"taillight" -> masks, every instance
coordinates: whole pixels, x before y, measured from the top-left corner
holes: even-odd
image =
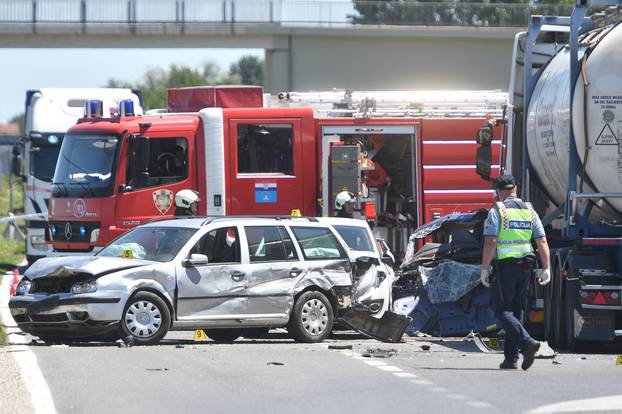
[[[621,305],[620,292],[616,290],[581,290],[579,296],[581,304],[600,305]]]

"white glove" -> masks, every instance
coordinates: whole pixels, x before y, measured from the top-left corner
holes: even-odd
[[[490,271],[487,269],[481,269],[480,278],[481,283],[486,287],[490,287],[490,283],[489,281],[490,275]]]
[[[551,278],[550,271],[550,269],[537,269],[536,272],[536,278],[537,278],[540,285],[545,285],[549,283]]]

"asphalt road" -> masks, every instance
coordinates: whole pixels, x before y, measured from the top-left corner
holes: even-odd
[[[281,333],[273,331],[265,339],[253,340],[241,339],[232,344],[217,344],[211,341],[194,343],[192,332],[170,333],[162,345],[150,347],[120,347],[116,344],[57,345],[49,346],[39,343],[28,345],[37,357],[39,366],[50,389],[58,413],[101,413],[120,412],[143,413],[180,412],[239,413],[373,413],[392,414],[425,411],[449,413],[470,411],[481,412],[527,412],[549,404],[579,399],[622,395],[622,366],[616,366],[617,348],[598,355],[561,354],[554,359],[537,360],[529,371],[499,371],[498,365],[503,356],[479,352],[472,343],[459,340],[408,339],[402,344],[385,344],[347,332],[320,344],[296,344]],[[588,407],[595,409],[612,407],[622,411],[622,396],[604,404],[588,403]],[[371,348],[397,351],[384,358],[362,356]],[[328,345],[351,345],[353,350],[331,350]]]

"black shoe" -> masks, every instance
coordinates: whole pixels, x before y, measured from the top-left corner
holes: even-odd
[[[512,361],[504,360],[499,366],[500,370],[501,369],[509,370],[518,369],[517,364],[516,362]]]
[[[523,351],[523,360],[521,366],[522,370],[526,370],[530,368],[534,361],[535,355],[540,347],[540,343],[537,341],[530,341],[527,345]]]

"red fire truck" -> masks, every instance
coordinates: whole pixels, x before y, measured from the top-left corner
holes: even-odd
[[[440,215],[488,206],[494,201],[489,182],[480,178],[475,172],[476,133],[487,117],[501,118],[506,94],[494,91],[430,92],[358,92],[282,93],[275,97],[266,97],[260,87],[203,87],[171,89],[168,96],[169,109],[135,116],[129,103],[123,103],[117,118],[101,118],[98,101],[88,101],[85,118],[67,132],[56,169],[49,212],[49,237],[56,252],[92,252],[127,230],[150,219],[175,213],[174,195],[184,188],[200,192],[200,215],[284,215],[298,209],[304,216],[333,215],[334,196],[345,189],[357,193],[359,211],[372,223],[375,235],[384,239],[396,253],[403,251],[411,229]],[[498,159],[502,125],[494,128],[493,159]]]

